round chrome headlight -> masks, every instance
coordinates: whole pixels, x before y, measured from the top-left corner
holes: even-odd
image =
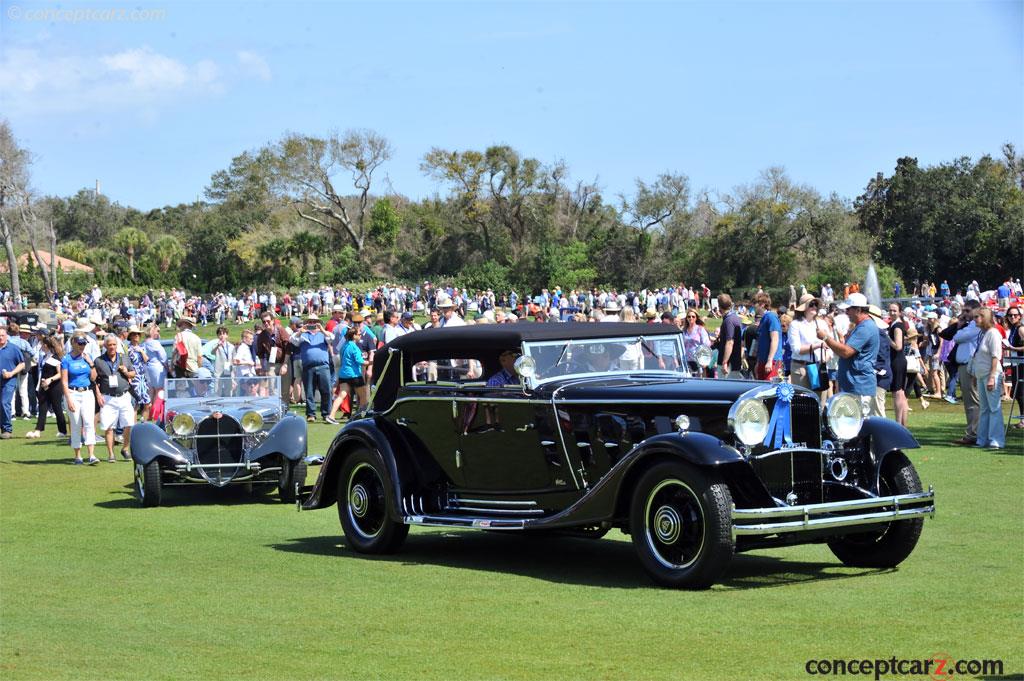
[[[195,422],[192,416],[187,413],[177,413],[172,420],[172,429],[176,436],[186,436],[192,433],[195,427]]]
[[[863,422],[863,416],[861,402],[857,396],[847,393],[840,393],[830,398],[826,404],[826,418],[829,429],[837,440],[848,441],[858,436]]]
[[[730,412],[729,421],[730,426],[739,441],[748,446],[752,446],[761,443],[767,435],[770,418],[768,411],[761,399],[755,398],[746,398],[737,403]]]
[[[264,422],[262,415],[255,411],[248,411],[241,417],[240,424],[244,432],[249,433],[254,433],[262,429]]]
[[[536,361],[531,357],[523,355],[515,359],[514,366],[517,373],[521,376],[528,379],[533,378],[536,374]]]

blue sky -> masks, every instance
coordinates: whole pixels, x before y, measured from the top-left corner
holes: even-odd
[[[1024,15],[1022,2],[574,3],[246,3],[190,2],[57,4],[2,0],[0,19],[0,116],[7,117],[20,141],[35,153],[34,184],[41,193],[67,195],[100,179],[105,195],[141,210],[196,199],[215,172],[244,150],[258,148],[289,131],[319,135],[334,129],[371,128],[391,139],[396,153],[384,169],[394,191],[416,198],[445,190],[418,170],[423,154],[433,147],[466,149],[504,143],[545,162],[565,159],[574,179],[598,180],[607,197],[631,189],[634,178],[652,179],[664,170],[686,173],[695,189],[727,191],[780,164],[797,181],[853,199],[876,171],[890,172],[899,156],[910,155],[927,164],[998,151],[1007,140],[1024,149]],[[150,12],[113,21],[110,8]]]

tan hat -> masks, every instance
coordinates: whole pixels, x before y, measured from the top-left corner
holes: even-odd
[[[816,297],[811,294],[803,294],[799,300],[799,305],[795,309],[796,312],[802,312],[806,311],[807,305],[812,302],[816,302],[820,308],[821,303]]]
[[[918,331],[914,325],[910,325],[906,333],[906,339],[912,339],[918,337]]]
[[[316,322],[320,322],[320,319],[318,315],[310,313],[312,314],[309,314],[305,315],[304,320],[305,322],[309,322],[311,321]]]
[[[140,328],[136,325],[132,325],[127,328],[127,333],[129,336],[133,334],[141,334],[142,332]]]
[[[197,321],[192,317],[188,316],[182,316],[176,321],[179,326],[183,323],[186,323],[194,327]]]
[[[87,333],[94,330],[95,326],[89,319],[83,317],[76,320],[76,333],[79,332]]]
[[[866,308],[868,313],[872,318],[878,328],[887,330],[888,326],[883,319],[883,314],[880,308],[875,305],[870,305]]]

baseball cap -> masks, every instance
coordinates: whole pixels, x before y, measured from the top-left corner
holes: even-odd
[[[402,312],[401,319],[404,320],[413,320],[415,315],[411,312],[407,311],[403,313]]]
[[[839,305],[839,309],[846,309],[850,307],[855,307],[863,309],[868,308],[869,304],[865,295],[858,292],[850,294],[848,298],[843,303]]]

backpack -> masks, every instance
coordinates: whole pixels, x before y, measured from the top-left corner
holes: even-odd
[[[178,375],[183,375],[187,368],[187,362],[189,357],[187,349],[183,341],[176,341],[174,348],[174,365],[177,370]]]

